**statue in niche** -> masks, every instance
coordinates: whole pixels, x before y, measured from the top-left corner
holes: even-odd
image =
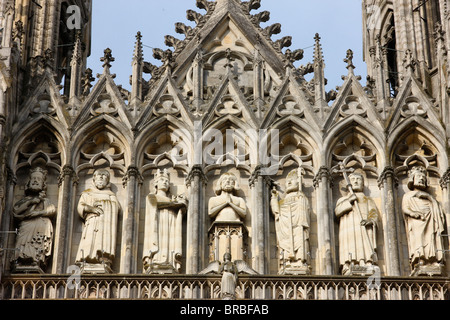
[[[247,210],[244,199],[235,195],[235,192],[239,190],[236,176],[230,173],[225,173],[220,178],[215,189],[216,197],[211,198],[209,202],[209,216],[217,222],[232,222],[241,221],[246,218]]]
[[[235,194],[239,189],[236,176],[230,173],[225,173],[219,179],[215,188],[216,196],[209,199],[208,213],[210,218],[214,220],[211,230],[212,234],[210,235],[214,251],[213,255],[215,260],[219,260],[226,253],[230,253],[238,260],[244,260],[244,237],[246,230],[243,221],[247,214],[247,207],[244,199]]]
[[[83,273],[112,273],[112,264],[115,256],[118,219],[120,208],[120,204],[115,194],[111,189],[110,182],[110,172],[105,169],[97,169],[93,175],[93,188],[84,191],[81,196],[77,207],[78,213],[84,221],[83,231],[76,258],[76,263],[80,265]]]
[[[375,272],[374,266],[377,262],[376,245],[377,241],[376,236],[376,227],[379,220],[379,215],[378,210],[374,201],[363,193],[364,185],[364,178],[362,174],[354,172],[347,176],[345,169],[342,169],[349,191],[348,195],[341,198],[337,201],[335,212],[336,216],[339,220],[339,257],[343,275],[369,275]]]
[[[234,256],[235,260],[231,261],[237,268],[239,273],[257,274],[244,260],[245,246],[245,238],[247,235],[247,230],[243,222],[247,214],[247,207],[244,199],[235,194],[239,189],[237,182],[237,177],[231,173],[224,173],[219,179],[216,185],[215,190],[216,196],[209,199],[209,215],[214,221],[209,231],[210,235],[211,256],[210,263],[200,274],[219,273],[223,262],[222,258]]]
[[[411,190],[404,195],[402,202],[402,209],[405,219],[405,223],[407,235],[412,275],[440,275],[443,273],[445,256],[443,239],[441,236],[445,230],[445,217],[442,209],[440,205],[432,195],[426,191],[428,187],[427,169],[421,166],[415,166],[409,172],[408,188]]]
[[[275,224],[278,246],[280,250],[280,259],[281,261],[280,274],[292,274],[297,275],[310,273],[309,260],[309,249],[310,207],[309,200],[302,191],[302,177],[304,173],[303,169],[295,169],[289,173],[286,179],[286,194],[284,199],[279,200],[279,193],[275,189],[272,191],[271,206],[272,212],[275,218]]]
[[[56,208],[47,197],[46,192],[47,187],[46,183],[47,171],[39,167],[31,170],[28,183],[25,188],[25,197],[17,202],[13,208],[13,217],[19,222],[18,233],[16,238],[15,251],[13,258],[13,272],[36,272],[43,273],[47,265],[47,260],[51,254],[53,238],[53,230],[52,219],[56,214]]]
[[[146,215],[145,228],[144,255],[143,259],[144,267],[147,273],[178,273],[181,267],[182,249],[182,219],[187,210],[188,202],[184,195],[174,196],[169,194],[170,184],[170,176],[166,168],[164,171],[158,170],[155,175],[155,193],[150,193],[146,199]]]

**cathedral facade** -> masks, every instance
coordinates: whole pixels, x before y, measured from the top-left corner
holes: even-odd
[[[164,38],[168,49],[153,49],[153,56],[162,62],[157,66],[145,60],[141,32],[137,32],[132,64],[130,92],[115,82],[113,52],[106,48],[102,59],[103,73],[95,76],[86,64],[90,53],[92,6],[91,0],[4,0],[0,9],[1,37],[0,58],[0,215],[1,299],[62,299],[66,298],[199,299],[448,299],[450,192],[450,54],[450,0],[407,1],[363,0],[364,56],[369,76],[364,81],[356,74],[351,49],[345,57],[343,85],[331,91],[326,91],[325,64],[319,34],[315,35],[314,60],[304,62],[302,49],[291,49],[292,37],[274,38],[282,30],[279,23],[261,27],[271,19],[260,0],[196,0],[199,11],[187,10],[187,18],[195,27],[179,22],[174,26],[181,39],[169,35]]]

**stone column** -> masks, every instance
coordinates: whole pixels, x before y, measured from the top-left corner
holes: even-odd
[[[335,274],[335,248],[333,238],[333,210],[330,206],[331,200],[330,192],[331,188],[331,181],[330,170],[326,167],[322,166],[319,170],[314,179],[314,186],[316,190],[317,215],[318,241],[318,249],[316,259],[319,260],[319,269],[314,273],[322,275],[331,275]]]
[[[395,208],[395,189],[398,183],[394,171],[393,167],[388,166],[382,172],[378,180],[379,187],[382,191],[382,202],[384,214],[384,234],[383,236],[386,255],[385,256],[388,276],[401,276],[399,253],[398,225],[399,221],[396,217]]]
[[[10,258],[13,253],[11,249],[15,248],[15,236],[12,232],[14,231],[13,228],[12,214],[11,214],[14,203],[14,190],[17,183],[17,178],[12,170],[9,167],[6,169],[7,173],[7,180],[6,184],[7,188],[7,192],[5,195],[6,203],[5,207],[5,211],[1,213],[3,217],[0,231],[4,232],[0,236],[0,279],[2,278],[6,271],[10,270]]]
[[[126,174],[123,179],[123,184],[126,189],[127,187],[127,206],[123,211],[122,243],[121,250],[120,273],[125,274],[129,274],[137,272],[137,228],[137,223],[136,212],[138,196],[138,184],[140,173],[136,167],[130,166],[128,169]]]
[[[450,235],[450,182],[450,168],[447,169],[447,170],[442,176],[440,180],[440,184],[442,189],[442,206],[445,216],[446,220],[447,230],[446,231],[447,235]],[[444,249],[450,249],[450,236],[446,236],[444,236],[443,241],[444,239],[444,243],[447,247]],[[448,259],[448,253],[447,251],[446,259]]]
[[[74,170],[70,165],[65,165],[60,172],[59,183],[59,191],[58,198],[57,215],[54,236],[54,240],[52,273],[57,274],[65,274],[67,269],[70,255],[69,244],[69,219],[72,217],[71,212],[73,197],[73,185],[76,175]]]
[[[268,226],[269,212],[268,199],[266,199],[267,189],[266,177],[262,175],[260,166],[257,166],[251,176],[249,182],[253,203],[253,212],[251,213],[252,221],[252,226],[251,230],[252,238],[251,254],[252,260],[252,268],[257,272],[264,275],[268,269],[268,261],[267,257],[269,256],[268,245],[269,233]]]
[[[194,165],[186,179],[187,185],[190,190],[187,218],[187,232],[186,261],[186,274],[196,274],[201,271],[201,264],[200,266],[201,257],[200,252],[203,252],[202,238],[208,230],[203,230],[202,224],[204,213],[204,209],[203,205],[204,201],[203,191],[204,185],[207,180],[203,172],[203,169],[201,165]]]

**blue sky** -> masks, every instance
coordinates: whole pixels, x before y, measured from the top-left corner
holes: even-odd
[[[278,23],[282,24],[282,33],[271,37],[276,40],[286,36],[292,36],[293,42],[290,50],[305,49],[305,58],[295,65],[305,64],[312,61],[314,38],[316,33],[320,33],[326,66],[325,75],[329,82],[327,87],[328,91],[342,84],[341,76],[347,74],[346,65],[343,61],[346,55],[347,49],[353,49],[354,55],[355,74],[363,76],[362,84],[365,84],[366,66],[362,57],[362,9],[361,0],[262,0],[260,9],[251,12],[271,11],[271,19],[262,26]],[[187,20],[186,11],[191,9],[204,14],[204,10],[196,8],[196,0],[111,0],[105,1],[93,0],[93,9],[92,40],[91,56],[88,61],[88,66],[94,71],[94,75],[102,72],[102,64],[99,60],[103,55],[104,48],[111,48],[116,61],[112,63],[111,73],[117,73],[116,84],[122,84],[124,88],[129,89],[129,77],[131,73],[131,62],[134,46],[136,32],[141,31],[143,38],[145,60],[157,65],[161,62],[153,60],[151,47],[167,49],[164,43],[164,35],[171,35],[181,40],[183,36],[175,33],[175,22],[182,22],[193,27],[193,23]]]

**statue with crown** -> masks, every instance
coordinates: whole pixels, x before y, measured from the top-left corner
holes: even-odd
[[[158,169],[155,175],[154,184],[154,191],[147,195],[146,200],[145,225],[145,234],[143,252],[143,258],[144,272],[148,274],[172,274],[180,272],[182,264],[182,223],[184,214],[187,212],[188,202],[185,195],[170,195],[170,175],[167,169],[162,170]]]
[[[25,196],[15,204],[12,212],[16,223],[18,223],[18,232],[16,237],[15,250],[12,261],[12,268],[14,273],[45,273],[47,263],[52,251],[53,233],[52,219],[56,214],[56,208],[47,197],[46,191],[47,187],[46,179],[47,177],[47,171],[39,167],[30,170],[29,179],[25,187]]]

